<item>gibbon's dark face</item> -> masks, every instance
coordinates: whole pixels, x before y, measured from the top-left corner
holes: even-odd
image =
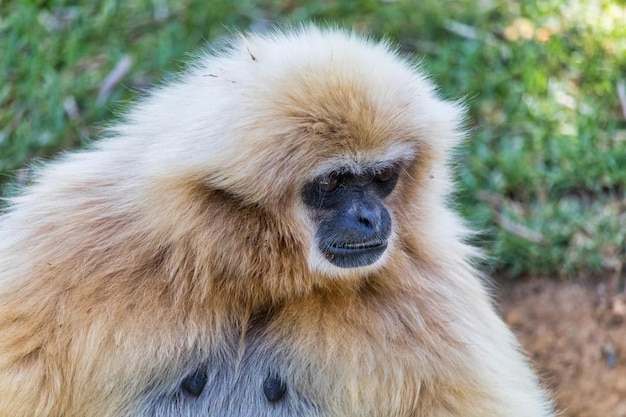
[[[335,266],[343,268],[353,268],[367,266],[377,261],[386,250],[391,231],[392,221],[383,201],[393,190],[398,180],[399,166],[388,166],[381,169],[370,169],[358,174],[342,169],[336,170],[316,178],[305,185],[302,194],[303,202],[309,209],[316,224],[316,243],[319,250],[326,259]]]

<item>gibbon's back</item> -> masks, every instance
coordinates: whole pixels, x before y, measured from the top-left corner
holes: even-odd
[[[0,222],[0,417],[64,417],[337,416],[522,417],[554,415],[515,339],[496,313],[471,260],[478,252],[464,242],[467,231],[448,203],[452,183],[448,166],[450,154],[463,136],[461,106],[441,100],[419,69],[387,45],[345,31],[307,26],[297,29],[239,36],[199,58],[174,82],[157,88],[90,149],[65,155],[41,169],[36,181],[13,200]]]

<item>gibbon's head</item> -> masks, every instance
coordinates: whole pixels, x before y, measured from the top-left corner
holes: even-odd
[[[282,226],[275,234],[290,235],[298,242],[309,271],[335,276],[348,276],[374,270],[386,264],[394,251],[411,250],[413,254],[428,252],[420,244],[428,245],[445,233],[445,199],[450,183],[446,166],[448,153],[462,135],[457,127],[463,115],[458,105],[439,100],[432,85],[411,62],[402,57],[385,42],[376,42],[345,31],[310,26],[290,31],[242,35],[215,53],[201,57],[179,82],[163,89],[129,118],[151,128],[150,137],[158,138],[176,129],[177,137],[161,137],[156,143],[167,143],[169,148],[155,147],[146,156],[159,171],[197,177],[211,188],[223,191],[243,205],[257,207],[279,219]]]

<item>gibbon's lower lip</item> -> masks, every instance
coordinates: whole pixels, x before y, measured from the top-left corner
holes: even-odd
[[[368,242],[356,243],[327,244],[320,248],[324,258],[334,265],[341,268],[355,268],[362,267],[373,264],[380,258],[387,248],[387,240],[377,240]]]
[[[335,254],[344,255],[352,255],[356,254],[369,252],[374,251],[380,251],[386,249],[387,245],[387,242],[383,240],[374,240],[374,241],[354,243],[350,242],[344,242],[336,244],[332,244],[328,245],[328,251]]]

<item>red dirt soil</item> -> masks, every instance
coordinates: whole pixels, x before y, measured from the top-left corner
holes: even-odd
[[[500,281],[502,287],[498,300],[504,318],[516,333],[530,357],[534,367],[541,377],[545,387],[552,392],[557,402],[557,407],[562,417],[626,417],[626,293],[617,291],[618,285],[614,283],[580,283],[539,279],[509,284]]]

